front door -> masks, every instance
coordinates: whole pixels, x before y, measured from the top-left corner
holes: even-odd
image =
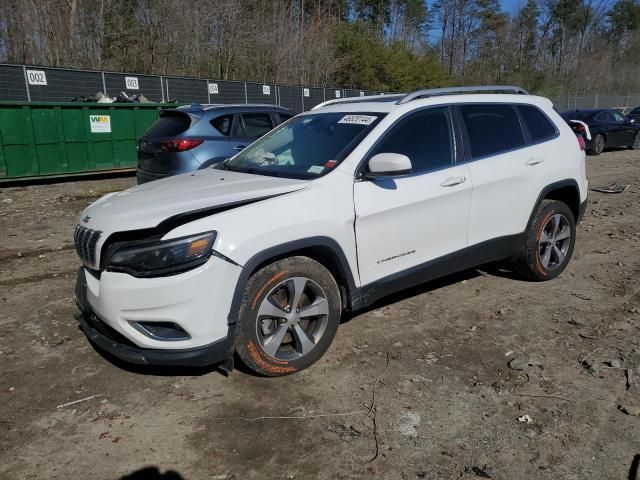
[[[360,277],[363,287],[379,280],[400,280],[405,275],[412,275],[426,263],[464,249],[467,245],[468,219],[472,186],[467,165],[455,165],[453,130],[449,107],[435,107],[415,112],[400,120],[380,141],[366,159],[378,153],[396,153],[406,155],[412,162],[412,172],[409,176],[379,180],[357,179],[354,185],[354,196],[356,219],[355,226]],[[412,277],[412,284],[418,279]]]

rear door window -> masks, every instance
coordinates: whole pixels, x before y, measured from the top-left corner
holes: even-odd
[[[553,138],[557,135],[557,130],[553,124],[544,113],[534,106],[526,105],[519,105],[518,108],[531,137],[532,142],[537,143]]]
[[[613,116],[610,112],[606,111],[604,111],[600,113],[595,117],[597,121],[608,123],[613,123],[615,120]]]
[[[511,105],[505,104],[486,104],[477,105],[461,105],[460,109],[467,132],[473,159],[494,155],[524,146],[524,139],[517,114]]]
[[[180,135],[190,127],[191,123],[191,118],[187,114],[180,112],[175,112],[165,111],[160,113],[160,118],[155,121],[147,130],[145,134],[149,137],[168,137]]]
[[[233,115],[225,115],[217,117],[211,120],[211,125],[220,133],[225,136],[229,136],[231,132],[232,121],[233,119]]]
[[[245,136],[249,138],[258,138],[269,132],[273,127],[270,114],[266,113],[244,113],[241,115],[243,123]]]

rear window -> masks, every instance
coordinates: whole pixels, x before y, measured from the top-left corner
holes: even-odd
[[[531,139],[535,143],[550,139],[556,136],[557,132],[555,127],[544,113],[535,107],[526,105],[520,105],[518,108],[523,118],[529,132]]]
[[[191,124],[191,119],[186,113],[165,111],[160,113],[160,118],[155,121],[147,130],[145,134],[150,137],[167,137],[179,135],[188,129]]]
[[[524,146],[524,140],[517,114],[511,105],[496,104],[494,105],[462,105],[460,109],[470,142],[472,157],[477,158],[496,154]]]
[[[562,113],[562,117],[567,120],[584,120],[589,118],[593,115],[593,111],[591,111],[569,110],[571,111],[566,111]]]

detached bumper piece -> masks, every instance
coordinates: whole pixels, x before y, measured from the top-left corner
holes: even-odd
[[[226,362],[233,356],[233,343],[232,326],[227,337],[205,346],[189,349],[147,349],[138,347],[112,328],[100,320],[91,311],[78,312],[74,317],[80,322],[80,327],[91,343],[115,357],[127,362],[143,365],[173,366],[204,367]]]

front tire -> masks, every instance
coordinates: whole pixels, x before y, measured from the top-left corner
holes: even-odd
[[[235,350],[243,363],[253,371],[264,376],[279,376],[291,374],[307,368],[319,359],[330,346],[339,325],[341,313],[341,302],[339,288],[330,272],[320,263],[310,258],[301,256],[287,258],[275,262],[260,269],[251,276],[245,289],[236,334]]]
[[[628,147],[632,150],[640,150],[640,131],[638,131],[635,135],[632,143],[633,144]]]
[[[574,215],[571,210],[565,203],[555,200],[545,199],[540,204],[525,233],[522,246],[518,257],[515,263],[516,270],[525,278],[535,281],[543,281],[552,279],[561,274],[569,263],[574,248],[576,232]]]
[[[591,147],[586,152],[591,155],[596,156],[600,155],[603,151],[605,147],[606,142],[604,136],[601,134],[595,134],[597,135],[593,138]]]

